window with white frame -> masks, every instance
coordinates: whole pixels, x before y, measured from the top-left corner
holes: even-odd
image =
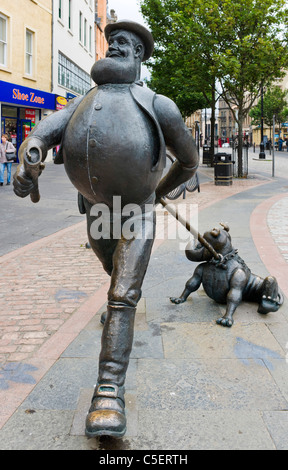
[[[81,10],[79,13],[79,41],[82,42],[82,18],[83,16]]]
[[[62,86],[82,95],[89,91],[91,87],[90,75],[88,74],[82,69],[59,51],[58,58],[58,83]]]
[[[72,0],[69,0],[68,7],[68,26],[69,30],[72,30]]]
[[[87,47],[87,20],[85,17],[84,22],[84,46]]]
[[[89,30],[89,51],[91,54],[92,50],[92,28],[90,25]]]
[[[62,19],[63,14],[62,13],[62,0],[58,0],[58,15],[59,19]]]
[[[8,18],[0,13],[0,65],[5,66],[7,66],[7,40],[8,32],[7,34],[8,28]]]
[[[33,72],[33,50],[34,34],[33,32],[27,29],[26,30],[26,52],[25,69],[25,73],[32,76]]]

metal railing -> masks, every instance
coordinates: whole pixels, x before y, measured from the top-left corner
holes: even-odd
[[[174,200],[178,198],[183,194],[183,199],[185,199],[186,193],[186,191],[191,192],[198,190],[199,193],[200,191],[200,186],[199,179],[197,173],[194,174],[192,178],[190,178],[187,182],[180,185],[172,191],[166,195],[166,198],[170,200]],[[170,167],[175,161],[175,160],[171,155],[167,154],[168,164],[170,163]]]

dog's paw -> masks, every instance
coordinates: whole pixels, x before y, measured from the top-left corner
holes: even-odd
[[[232,327],[232,326],[234,322],[232,318],[226,317],[225,316],[220,318],[215,322],[218,324],[225,327]]]
[[[181,298],[170,297],[170,301],[175,304],[179,304],[184,302],[185,300],[180,297]]]

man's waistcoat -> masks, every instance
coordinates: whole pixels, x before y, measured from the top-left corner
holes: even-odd
[[[152,167],[151,171],[161,171],[161,173],[164,168],[166,163],[166,148],[164,139],[162,131],[155,112],[154,107],[154,101],[156,94],[151,90],[140,85],[134,82],[130,87],[130,91],[133,98],[138,105],[150,118],[153,122],[157,130],[158,135],[160,144],[159,156],[156,164]],[[63,158],[62,149],[62,144],[54,161],[55,164],[60,164],[64,163]],[[95,89],[91,89],[85,96],[89,93]]]

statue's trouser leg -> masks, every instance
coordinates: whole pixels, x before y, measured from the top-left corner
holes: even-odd
[[[146,214],[145,220],[140,223],[142,227],[146,226],[146,237],[128,239],[123,236],[118,242],[113,255],[113,269],[111,275],[111,284],[108,294],[107,316],[103,330],[99,363],[98,379],[91,405],[86,421],[86,434],[90,436],[109,435],[117,437],[123,436],[126,430],[125,406],[124,397],[124,384],[133,340],[134,320],[137,303],[141,296],[141,288],[148,264],[154,239],[154,229],[155,217],[152,210],[150,216]]]

